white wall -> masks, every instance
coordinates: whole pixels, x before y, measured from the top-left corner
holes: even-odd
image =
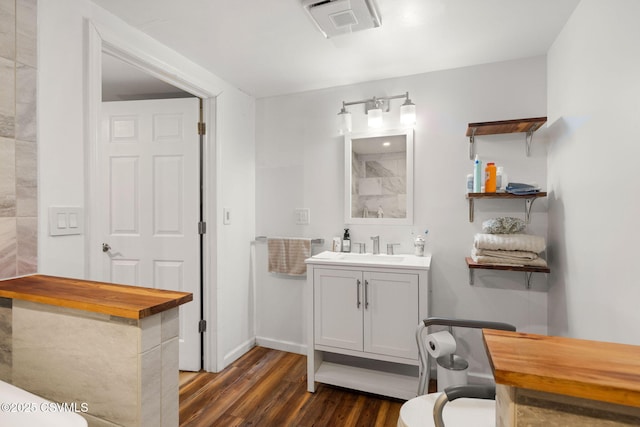
[[[215,257],[211,283],[206,284],[212,289],[211,303],[220,308],[215,319],[208,319],[210,328],[219,335],[209,347],[218,355],[218,369],[232,360],[234,349],[253,339],[254,333],[247,325],[250,314],[249,292],[250,268],[249,243],[255,234],[254,201],[254,101],[214,75],[86,0],[61,0],[54,2],[44,1],[38,3],[39,74],[38,78],[39,148],[39,273],[84,278],[89,274],[85,270],[87,251],[100,249],[85,247],[85,236],[52,237],[48,235],[47,208],[56,205],[89,206],[85,193],[89,175],[85,169],[86,141],[84,130],[86,109],[84,88],[85,72],[85,19],[90,19],[123,40],[128,45],[154,59],[175,68],[176,75],[190,79],[210,94],[220,94],[216,103],[217,125],[209,123],[209,129],[215,129],[215,173],[209,177],[210,205],[215,211],[211,213],[209,231],[214,237],[214,246],[210,253]],[[230,206],[237,212],[233,226],[222,229],[220,215],[214,215],[221,206]]]
[[[408,92],[419,110],[415,132],[415,226],[351,226],[352,242],[367,242],[371,252],[370,236],[381,234],[381,249],[391,242],[401,243],[400,252],[412,252],[412,231],[419,232],[429,228],[428,249],[433,252],[431,279],[433,292],[431,314],[435,315],[511,322],[523,331],[547,333],[546,275],[534,276],[532,290],[525,290],[523,273],[483,271],[476,275],[476,286],[470,286],[464,257],[469,254],[474,234],[479,231],[483,220],[502,215],[523,216],[523,205],[513,201],[477,201],[475,223],[469,223],[467,202],[464,196],[467,174],[473,170],[468,153],[467,123],[541,116],[546,115],[546,57],[526,59],[424,74],[285,96],[260,99],[256,101],[256,232],[266,236],[302,236],[325,239],[325,246],[316,250],[328,249],[331,238],[342,234],[344,177],[343,166],[343,139],[337,135],[336,116],[342,102]],[[303,351],[306,344],[303,307],[304,281],[300,279],[283,279],[266,273],[266,244],[256,246],[256,332],[259,342]],[[478,152],[484,161],[495,161],[504,167],[512,181],[536,181],[546,189],[546,141],[542,130],[536,134],[531,157],[525,157],[524,134],[477,138]],[[547,236],[546,200],[535,202],[530,233]],[[366,120],[362,106],[350,107],[354,122],[354,132],[366,130]],[[310,208],[312,222],[306,226],[295,225],[293,211],[300,207]],[[398,127],[398,113],[401,100],[392,101],[392,111],[384,116],[388,128]],[[468,345],[473,348],[474,357],[486,363],[481,342],[475,334]]]
[[[549,330],[551,334],[640,345],[640,321],[638,276],[635,266],[637,255],[636,245],[640,238],[640,204],[635,198],[638,192],[638,160],[640,156],[640,142],[636,131],[640,108],[640,28],[637,23],[640,12],[640,2],[633,0],[583,0],[579,5],[548,53],[548,106],[551,142],[548,162],[550,199],[549,206],[549,232],[552,248],[550,256],[552,271],[549,298]]]

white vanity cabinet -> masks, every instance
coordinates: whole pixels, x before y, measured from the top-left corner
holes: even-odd
[[[308,390],[314,392],[316,381],[394,397],[408,399],[416,395],[418,383],[418,352],[415,334],[416,327],[420,321],[428,316],[428,272],[430,265],[430,257],[416,257],[412,255],[377,256],[371,255],[360,256],[356,254],[334,255],[330,252],[317,255],[307,260],[308,312]]]
[[[317,268],[314,271],[314,334],[316,347],[323,347],[361,351],[374,355],[385,355],[417,360],[417,352],[415,338],[413,333],[419,321],[418,293],[418,276],[415,274]]]

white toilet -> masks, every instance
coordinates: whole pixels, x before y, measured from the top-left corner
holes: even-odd
[[[87,422],[79,413],[59,411],[60,406],[54,403],[0,380],[0,426],[41,427],[87,427]],[[78,411],[82,405],[78,403]]]
[[[495,401],[491,400],[461,398],[448,403],[444,408],[443,415],[445,425],[456,426],[495,427]],[[413,398],[402,405],[397,425],[399,427],[434,427],[433,410],[436,400],[442,393],[431,393]]]

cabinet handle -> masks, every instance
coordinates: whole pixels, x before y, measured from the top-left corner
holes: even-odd
[[[368,280],[365,280],[365,285],[364,289],[365,297],[365,309],[368,309],[369,304],[368,299],[368,284],[369,286]]]
[[[361,305],[360,294],[360,289],[361,283],[360,279],[357,279],[357,308],[359,309]]]

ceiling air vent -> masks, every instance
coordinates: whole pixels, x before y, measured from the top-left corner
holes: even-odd
[[[303,6],[315,23],[318,28],[323,34],[327,38],[339,35],[381,26],[381,20],[375,4],[375,0],[302,0]]]

